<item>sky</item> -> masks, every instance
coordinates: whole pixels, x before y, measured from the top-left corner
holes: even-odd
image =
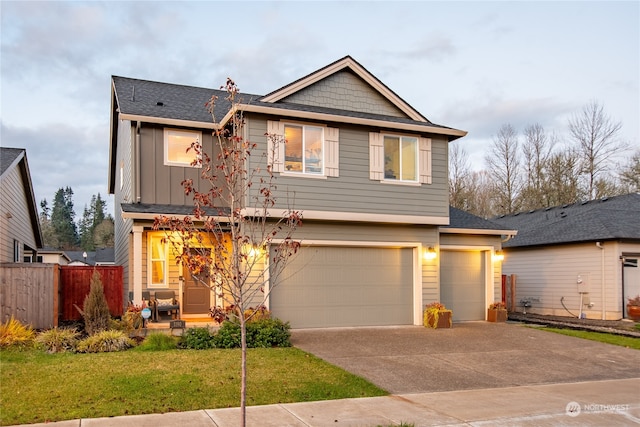
[[[568,121],[590,102],[597,101],[612,120],[623,124],[619,137],[637,151],[640,147],[640,2],[522,1],[302,2],[91,1],[0,2],[0,146],[26,149],[37,204],[45,198],[51,204],[57,189],[71,186],[78,219],[93,195],[100,193],[114,213],[113,197],[108,195],[110,79],[113,75],[218,89],[231,76],[243,92],[262,96],[349,54],[408,103],[434,123],[468,131],[467,136],[455,142],[467,152],[473,169],[483,169],[486,152],[501,126],[509,123],[521,134],[526,126],[538,123],[562,141],[568,141]]]

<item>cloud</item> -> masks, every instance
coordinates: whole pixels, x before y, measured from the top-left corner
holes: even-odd
[[[77,218],[81,215],[85,205],[90,204],[91,196],[100,193],[101,197],[107,201],[108,211],[113,213],[113,200],[107,196],[108,146],[108,129],[99,127],[93,128],[74,127],[59,123],[51,123],[33,128],[15,127],[0,123],[0,131],[2,135],[2,146],[26,149],[27,157],[37,205],[45,198],[51,203],[57,190],[69,186],[74,192],[74,206]]]

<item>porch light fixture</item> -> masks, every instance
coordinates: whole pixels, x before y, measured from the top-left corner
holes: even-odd
[[[501,262],[504,260],[504,254],[502,250],[496,250],[494,254],[494,261]]]
[[[431,246],[427,248],[427,249],[424,253],[424,259],[427,260],[434,260],[437,256],[437,254],[435,248],[432,246]]]

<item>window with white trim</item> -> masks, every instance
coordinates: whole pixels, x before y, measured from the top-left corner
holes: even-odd
[[[194,167],[193,162],[199,159],[198,155],[195,150],[191,148],[194,142],[200,144],[202,140],[202,133],[197,131],[192,131],[172,129],[164,129],[164,164],[170,166]]]
[[[168,287],[168,243],[163,240],[163,236],[159,234],[149,234],[148,243],[148,261],[147,278],[148,286],[159,288]]]
[[[387,134],[371,132],[369,140],[370,144],[370,179],[381,181],[412,184],[417,183],[431,184],[431,139],[416,136]]]
[[[337,177],[339,172],[339,129],[325,126],[275,121],[267,121],[268,160],[274,172],[303,176],[328,177],[326,176]]]

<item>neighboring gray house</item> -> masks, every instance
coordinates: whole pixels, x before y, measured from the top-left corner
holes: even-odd
[[[262,152],[268,149],[267,132],[284,135],[288,142],[271,162],[278,175],[279,209],[288,201],[284,194],[295,194],[295,209],[303,211],[304,225],[295,236],[303,241],[304,247],[290,262],[282,280],[266,302],[275,315],[297,327],[421,324],[424,304],[442,299],[452,306],[455,320],[485,320],[487,305],[500,297],[500,264],[492,261],[494,252],[500,248],[503,231],[488,227],[477,230],[463,221],[459,227],[442,228],[450,225],[448,198],[448,143],[467,133],[429,121],[351,57],[347,56],[265,96],[242,94],[246,136]],[[124,266],[125,293],[131,291],[136,302],[141,300],[143,291],[173,289],[179,295],[182,318],[202,317],[210,307],[221,303],[214,293],[192,284],[186,269],[175,263],[160,233],[150,229],[157,214],[189,215],[194,207],[179,183],[191,177],[198,186],[200,175],[185,155],[185,143],[197,139],[215,159],[211,130],[225,124],[213,122],[204,105],[214,93],[219,96],[215,117],[225,118],[230,106],[223,101],[227,94],[214,89],[185,86],[114,76],[112,80],[109,192],[115,195],[115,263]],[[464,278],[453,268],[462,258],[468,267]]]
[[[0,147],[0,262],[35,262],[37,258],[37,251],[42,245],[42,237],[35,198],[25,149]]]
[[[640,194],[633,193],[625,195],[525,212],[491,219],[504,227],[518,229],[518,235],[504,244],[505,254],[502,271],[507,275],[516,274],[516,302],[521,305],[526,301],[531,305],[526,312],[566,316],[584,314],[587,318],[606,319],[619,319],[626,316],[626,299],[640,294],[640,269],[637,264],[640,257]]]

